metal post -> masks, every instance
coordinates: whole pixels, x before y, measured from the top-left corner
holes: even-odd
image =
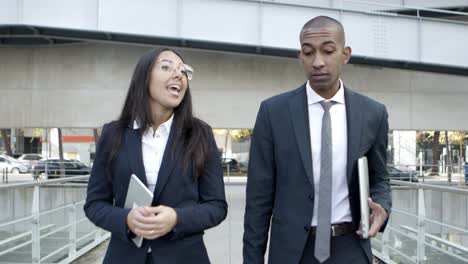
[[[2,182],[4,183],[8,183],[8,168],[2,168]]]
[[[425,207],[424,192],[423,188],[419,187],[418,190],[418,213],[417,224],[418,230],[417,251],[417,256],[416,263],[418,264],[425,263],[425,220],[426,216]]]
[[[76,255],[76,249],[77,243],[76,245],[77,240],[76,233],[77,235],[76,218],[76,214],[77,210],[75,201],[68,208],[68,216],[69,222],[71,225],[69,231],[69,248],[68,255],[70,259]]]
[[[40,187],[41,186],[38,185],[34,186],[33,198],[32,209],[32,217],[33,215],[32,224],[32,263],[41,263],[40,244]]]
[[[389,248],[388,244],[389,244],[390,237],[389,235],[390,231],[388,228],[382,235],[382,249],[381,247],[382,253],[382,257],[384,262],[389,263],[390,259],[389,252],[388,248]],[[389,222],[391,221],[390,219]]]

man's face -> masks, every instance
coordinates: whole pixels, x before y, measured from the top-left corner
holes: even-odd
[[[342,64],[346,64],[348,62],[351,55],[351,49],[348,47],[344,47],[344,38],[343,33],[333,26],[327,26],[329,27],[324,27],[304,29],[301,33],[301,49],[299,53],[299,58],[304,68],[305,74],[314,90],[320,94],[334,94],[338,89],[340,73]]]

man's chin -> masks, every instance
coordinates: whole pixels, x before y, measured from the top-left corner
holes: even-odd
[[[313,82],[309,80],[309,83],[311,87],[315,90],[326,91],[332,88],[330,87],[332,86],[329,81],[313,81]]]

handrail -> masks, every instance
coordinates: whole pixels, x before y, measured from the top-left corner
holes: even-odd
[[[18,219],[14,219],[9,221],[5,221],[0,224],[0,228],[3,228],[5,226],[18,223],[28,220],[33,219],[33,216],[31,215],[29,216],[23,217]]]
[[[398,214],[392,214],[386,231],[380,236],[372,239],[379,242],[380,247],[373,247],[373,251],[383,257],[383,259],[390,259],[396,255],[407,260],[405,263],[412,262],[419,263],[425,258],[430,257],[427,252],[428,249],[432,249],[441,254],[441,258],[446,260],[451,259],[455,259],[468,262],[467,253],[468,255],[468,249],[465,242],[460,243],[449,241],[436,235],[440,231],[429,231],[428,223],[434,224],[438,228],[442,228],[441,234],[452,233],[465,236],[468,234],[466,227],[460,227],[429,219],[426,214],[425,195],[424,191],[428,190],[457,195],[468,198],[468,190],[455,187],[421,183],[414,183],[405,181],[391,180],[390,183],[398,185],[391,185],[393,190],[402,188],[403,190],[416,191],[417,197],[416,199],[417,203],[416,214],[410,212],[410,210],[403,210],[396,208],[392,208],[392,211]],[[410,256],[398,249],[404,249],[404,244],[398,246],[392,245],[391,233],[394,239],[398,239],[405,243],[414,243],[410,241],[416,241],[415,255],[410,252]],[[400,230],[399,226],[394,226],[392,219],[400,214],[404,215],[401,219],[405,221],[411,218],[415,221],[415,227],[407,226],[403,226]],[[404,237],[411,240],[403,239]]]
[[[443,227],[464,233],[468,235],[468,230],[465,230],[458,227],[452,225],[448,225],[443,223],[441,223],[437,221],[426,218],[425,221],[426,221],[433,224],[437,224]]]
[[[439,237],[429,234],[425,234],[426,237],[441,243],[449,247],[451,247],[468,254],[468,248],[462,246],[449,241]],[[407,226],[402,226],[399,228],[401,228],[410,232],[410,233],[417,234],[417,230]]]
[[[30,252],[33,263],[42,263],[49,262],[56,258],[61,259],[59,263],[70,263],[77,258],[109,238],[110,233],[104,232],[99,228],[91,223],[86,217],[82,215],[84,200],[74,201],[46,210],[41,210],[39,206],[40,188],[52,184],[57,184],[79,180],[87,180],[90,176],[77,176],[44,181],[14,184],[6,186],[0,186],[0,191],[9,189],[34,187],[31,215],[18,219],[8,220],[0,224],[0,228],[11,227],[18,223],[25,222],[21,229],[21,233],[8,236],[0,240],[0,244],[4,247],[0,253],[0,263],[3,256],[9,254],[17,254],[17,251],[27,247],[26,251]],[[60,218],[58,223],[53,223],[46,219],[42,221],[43,217],[61,211],[65,213],[65,218]],[[59,238],[64,240],[64,243],[58,244],[54,244],[49,248],[43,248],[41,243],[48,243],[48,239],[57,237],[57,233]],[[52,222],[56,222],[53,218]]]
[[[396,208],[392,208],[392,210],[391,208],[392,212],[396,212],[402,214],[416,218],[418,217],[416,216],[418,215],[407,212],[404,211]]]
[[[404,181],[396,180],[390,180],[390,183],[395,184],[397,184],[401,186],[415,187],[417,189],[421,188],[424,189],[431,190],[435,190],[460,194],[468,195],[468,189],[463,189],[455,187],[443,186],[436,185],[432,184],[420,183],[416,183]]]
[[[8,190],[18,188],[22,188],[39,186],[43,186],[48,185],[54,183],[63,183],[71,181],[83,180],[87,180],[91,176],[87,175],[82,176],[64,177],[63,178],[53,179],[41,181],[36,181],[20,183],[15,183],[7,185],[0,185],[0,191]]]
[[[2,246],[16,240],[20,239],[25,238],[33,233],[31,232],[33,231],[26,231],[26,232],[19,234],[15,236],[11,237],[1,240],[0,241],[0,246]],[[40,230],[41,231],[48,229],[54,226],[54,224],[49,224],[49,225],[41,227]],[[0,257],[2,255],[1,251],[0,253]]]

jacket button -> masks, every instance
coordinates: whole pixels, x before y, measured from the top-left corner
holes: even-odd
[[[309,195],[308,197],[312,202],[314,199],[312,195]]]
[[[304,226],[304,230],[307,232],[309,232],[310,228],[310,226]]]

